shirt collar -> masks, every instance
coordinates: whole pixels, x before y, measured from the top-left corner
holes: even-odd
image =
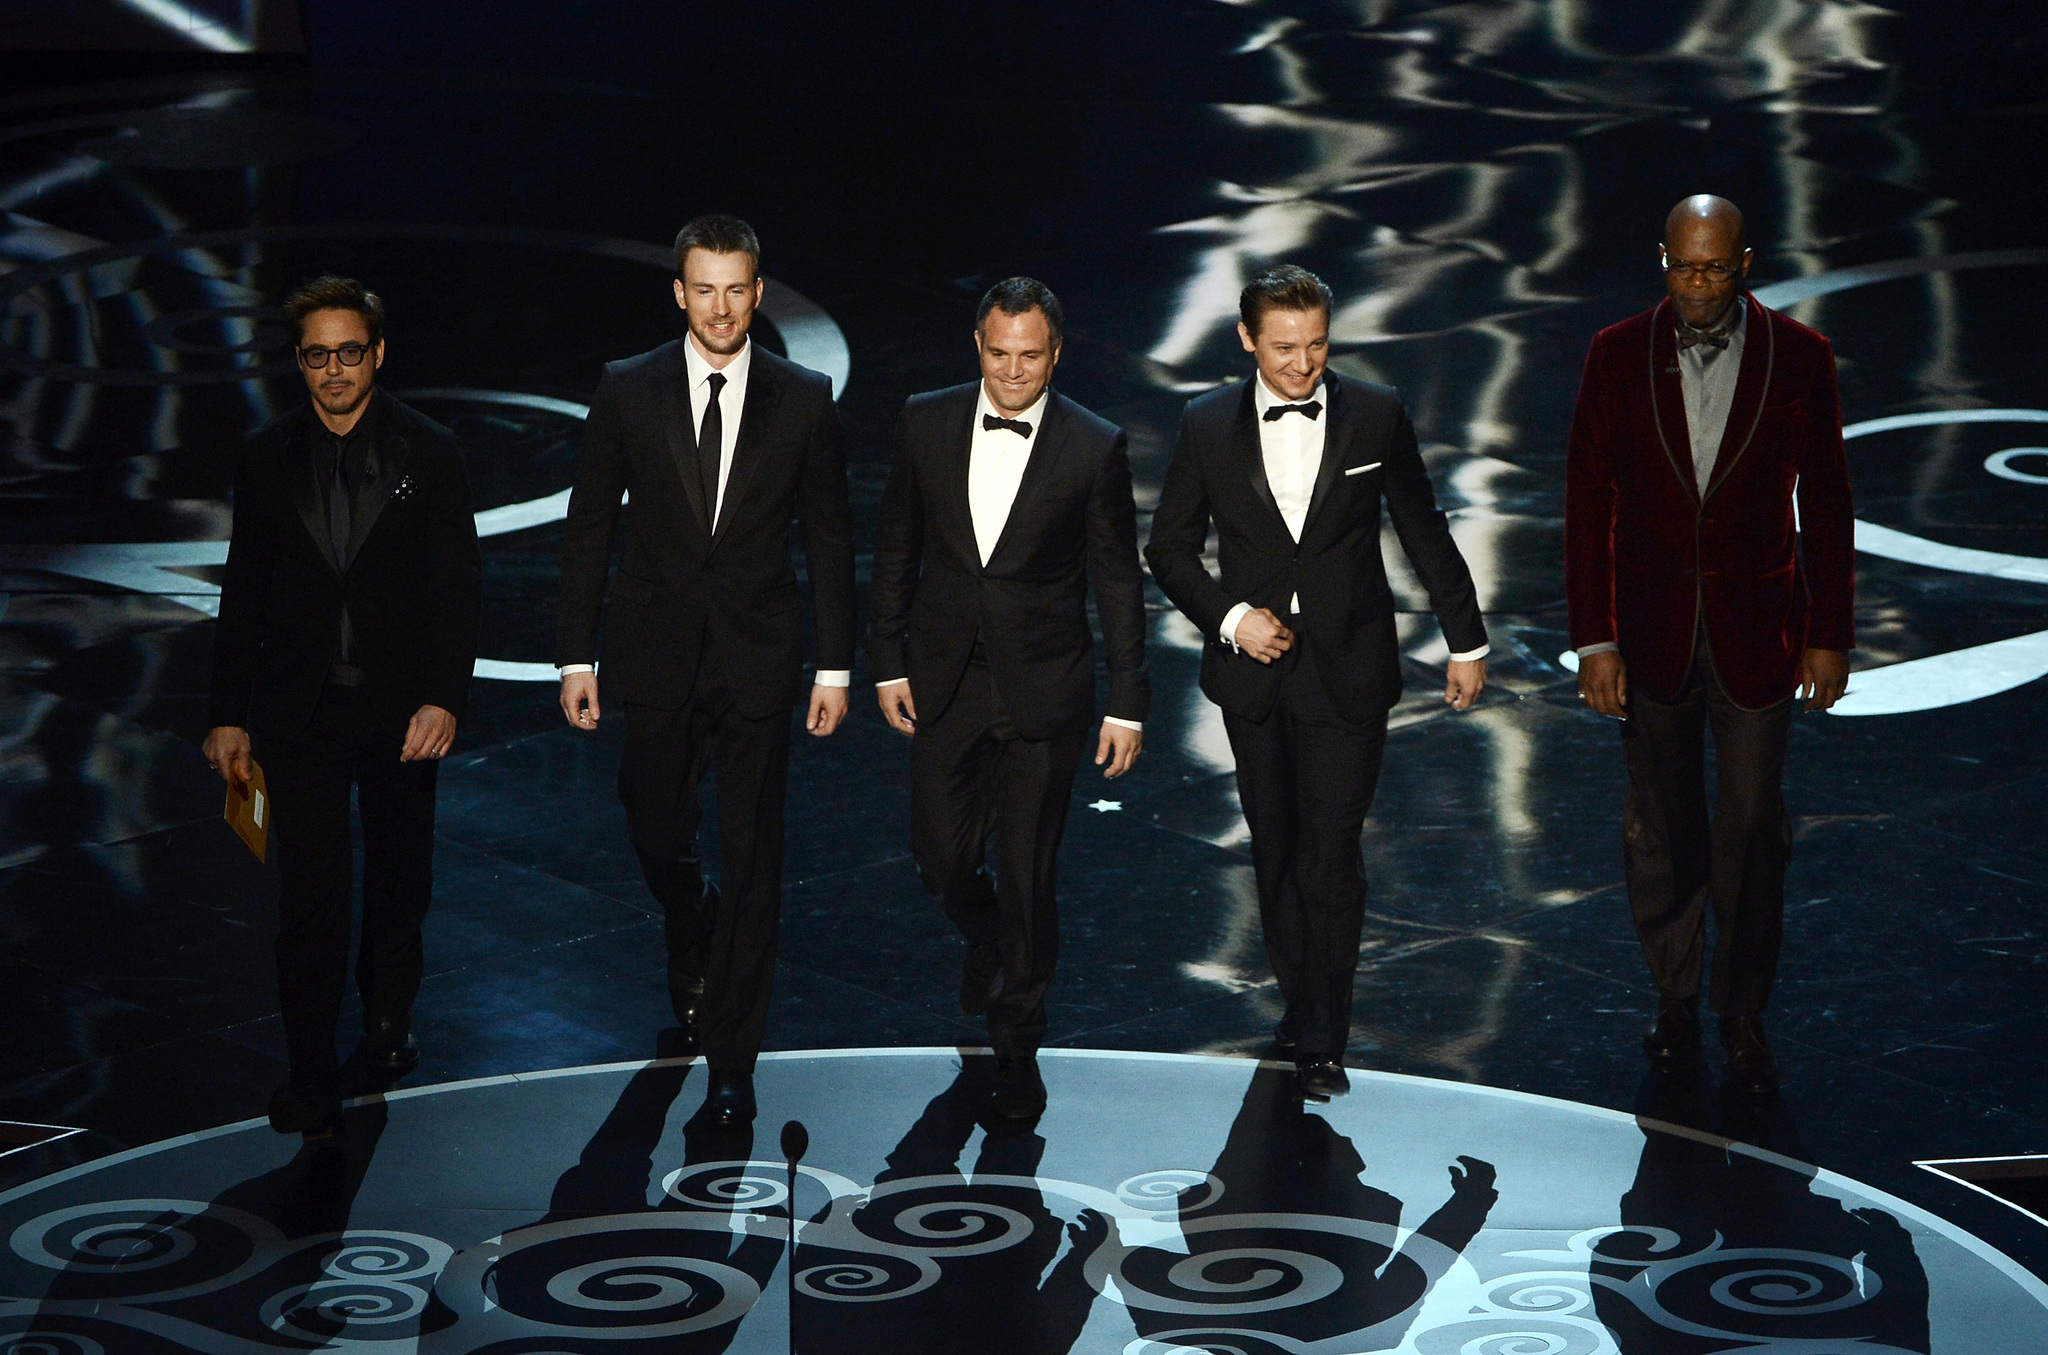
[[[1715,326],[1702,330],[1696,330],[1674,312],[1674,318],[1679,333],[1688,331],[1713,335],[1727,335],[1731,337],[1743,334],[1746,329],[1747,301],[1739,292],[1734,303]]]
[[[1289,400],[1273,391],[1266,382],[1262,373],[1254,373],[1255,409],[1262,415],[1267,410],[1277,405],[1303,403],[1313,400],[1327,402],[1324,398],[1325,381],[1321,379],[1308,395],[1301,401]]]
[[[977,380],[977,406],[974,427],[976,432],[981,431],[981,415],[992,415],[1002,418],[1019,420],[1030,424],[1035,435],[1041,426],[1042,418],[1051,394],[1050,387],[1045,388],[1033,405],[1020,413],[1012,415],[996,407],[989,398],[985,382]]]
[[[752,342],[750,336],[739,352],[722,368],[713,368],[700,352],[693,338],[686,335],[684,341],[686,368],[689,382],[693,388],[704,383],[712,372],[717,371],[726,377],[728,386],[745,381],[750,370],[752,353]]]
[[[320,437],[326,441],[347,446],[372,425],[372,421],[377,417],[378,391],[373,387],[356,421],[346,434],[337,434],[320,419],[317,410],[311,413]]]

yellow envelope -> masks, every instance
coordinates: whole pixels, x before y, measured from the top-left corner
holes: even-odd
[[[251,760],[251,778],[245,783],[231,781],[227,792],[224,819],[261,862],[266,860],[267,841],[271,815],[271,804],[264,774],[260,766]]]

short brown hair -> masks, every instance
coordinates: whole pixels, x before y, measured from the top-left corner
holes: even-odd
[[[301,285],[287,300],[284,311],[296,345],[302,340],[304,321],[315,312],[328,309],[350,310],[360,315],[366,324],[370,344],[374,346],[381,341],[385,310],[382,300],[356,280],[332,275],[324,275]]]
[[[758,278],[760,266],[760,245],[756,233],[746,222],[734,216],[719,214],[699,215],[687,223],[677,235],[674,248],[676,277],[681,278],[686,257],[691,249],[702,248],[716,254],[743,252],[749,255],[754,273]]]
[[[984,334],[987,317],[994,309],[1011,316],[1025,315],[1034,309],[1042,310],[1046,317],[1051,342],[1056,347],[1061,343],[1063,335],[1063,311],[1057,298],[1046,284],[1028,277],[1018,276],[999,281],[985,293],[978,307],[975,326],[977,334]]]
[[[1247,331],[1256,338],[1264,314],[1272,310],[1308,311],[1321,310],[1327,319],[1333,307],[1333,295],[1329,287],[1313,273],[1295,264],[1273,265],[1259,273],[1242,290],[1240,296],[1240,317]]]

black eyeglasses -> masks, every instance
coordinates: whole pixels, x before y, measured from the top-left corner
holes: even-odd
[[[355,367],[362,363],[372,346],[358,343],[347,343],[331,348],[324,346],[311,346],[298,350],[299,360],[309,369],[320,370],[327,366],[331,357],[337,357],[344,367]]]
[[[1720,262],[1705,263],[1673,262],[1668,255],[1660,251],[1660,259],[1665,272],[1687,279],[1703,278],[1716,283],[1726,282],[1740,271],[1738,266]]]

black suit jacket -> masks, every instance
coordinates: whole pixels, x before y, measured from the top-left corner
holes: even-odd
[[[325,503],[313,450],[318,416],[306,405],[252,434],[235,481],[233,531],[222,583],[209,706],[210,725],[248,728],[261,737],[289,737],[305,729],[339,651],[341,610],[346,604],[365,681],[365,700],[400,725],[428,703],[463,717],[477,649],[481,607],[480,558],[462,454],[451,432],[379,391],[363,415],[374,438],[346,559],[334,559],[326,530]]]
[[[696,432],[689,408],[684,339],[609,365],[593,398],[565,526],[556,663],[595,663],[603,616],[602,694],[629,703],[675,710],[691,700],[707,650],[748,718],[764,718],[795,705],[803,693],[802,603],[791,557],[791,519],[800,524],[815,611],[817,662],[820,669],[852,669],[854,645],[854,561],[842,433],[828,378],[754,346],[740,428],[715,533],[711,532],[696,467]],[[606,577],[626,493],[624,544],[606,604]]]
[[[1294,628],[1302,660],[1312,663],[1334,705],[1365,720],[1385,713],[1398,699],[1402,687],[1393,602],[1380,551],[1382,499],[1454,653],[1477,649],[1488,643],[1473,584],[1434,496],[1409,418],[1392,388],[1326,373],[1326,444],[1299,544],[1278,510],[1265,472],[1251,381],[1220,389],[1189,401],[1152,526],[1146,557],[1164,593],[1200,629],[1204,642],[1202,691],[1228,713],[1262,721],[1277,697],[1280,671],[1224,644],[1217,635],[1225,616],[1240,600],[1287,617],[1291,598],[1298,593],[1303,611]],[[1216,528],[1221,579],[1211,576],[1203,558],[1212,519]]]
[[[921,721],[929,723],[944,714],[979,637],[1010,722],[1024,738],[1047,739],[1085,728],[1094,713],[1094,645],[1085,607],[1091,578],[1109,661],[1109,716],[1142,722],[1151,696],[1144,661],[1145,616],[1125,434],[1056,391],[1050,395],[1009,518],[985,568],[980,559],[968,498],[969,461],[979,381],[911,397],[899,418],[877,535],[870,602],[869,670],[877,682],[909,678]]]

